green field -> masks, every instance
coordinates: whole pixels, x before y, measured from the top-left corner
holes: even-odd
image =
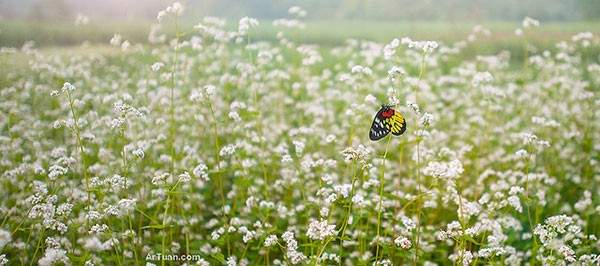
[[[237,21],[221,26],[204,20],[202,30],[193,30],[196,22],[180,21],[177,13],[169,13],[161,23],[164,42],[148,42],[149,22],[96,22],[76,27],[72,23],[0,22],[0,94],[0,220],[0,265],[215,265],[598,265],[600,257],[600,121],[599,23],[544,24],[526,29],[520,37],[513,33],[520,23],[482,23],[491,35],[479,34],[469,41],[474,23],[327,21],[306,22],[305,29],[274,27],[269,21],[239,29]],[[21,48],[26,40],[35,40],[35,46]]]

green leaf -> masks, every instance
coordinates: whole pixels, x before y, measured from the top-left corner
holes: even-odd
[[[214,254],[209,255],[213,258],[223,264],[225,263],[225,258],[223,254],[221,253],[212,253]]]

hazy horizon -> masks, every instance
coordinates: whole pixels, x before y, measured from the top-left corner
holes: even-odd
[[[529,16],[546,21],[566,21],[599,20],[600,1],[586,0],[572,1],[550,0],[534,0],[528,1],[510,0],[498,2],[492,2],[476,0],[454,0],[450,1],[428,0],[417,2],[405,0],[396,1],[388,0],[332,0],[323,2],[315,0],[298,1],[290,0],[205,0],[203,1],[180,1],[186,8],[186,17],[213,16],[232,18],[248,16],[260,19],[273,19],[287,16],[287,9],[291,6],[298,5],[307,11],[306,19],[328,20],[334,19],[399,20],[414,20],[478,21],[487,20],[514,21]],[[157,12],[173,2],[168,0],[150,0],[146,1],[130,0],[106,0],[101,2],[89,0],[24,0],[20,1],[0,0],[0,19],[28,19],[51,20],[74,18],[79,14],[94,18],[139,19],[151,19],[156,17]]]

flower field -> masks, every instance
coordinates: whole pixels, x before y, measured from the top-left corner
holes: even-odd
[[[304,9],[292,6],[286,18],[271,22],[280,29],[275,42],[255,41],[252,33],[263,25],[256,18],[242,18],[233,30],[221,18],[205,17],[193,28],[183,28],[179,20],[184,7],[176,3],[160,12],[146,43],[136,43],[117,33],[110,42],[119,52],[52,55],[38,51],[30,42],[21,48],[2,48],[0,58],[3,64],[0,110],[0,265],[488,265],[598,265],[600,261],[600,97],[600,59],[591,51],[600,49],[599,37],[585,31],[555,44],[552,50],[539,49],[527,41],[540,22],[527,17],[515,32],[522,40],[523,60],[514,61],[508,51],[464,57],[474,41],[494,34],[479,26],[461,42],[416,41],[402,36],[384,43],[349,38],[343,46],[327,47],[295,41],[303,26]],[[369,140],[369,130],[382,103],[403,116],[407,128],[401,136],[389,134],[378,141]],[[6,58],[19,58],[20,65]]]

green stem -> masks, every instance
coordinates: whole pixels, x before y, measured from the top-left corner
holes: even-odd
[[[222,221],[224,228],[227,223],[227,216],[225,212],[225,197],[223,187],[223,180],[220,165],[221,158],[219,153],[220,151],[218,135],[218,126],[216,116],[209,97],[208,97],[208,103],[211,114],[213,121],[214,132],[215,144],[215,150],[217,170],[217,182],[218,190],[220,195],[222,211]],[[227,244],[228,256],[231,255],[228,230],[225,227],[226,235],[226,240]]]
[[[90,212],[91,200],[91,191],[89,185],[89,181],[86,158],[86,154],[83,145],[81,137],[80,130],[78,123],[78,119],[75,112],[73,100],[71,96],[69,91],[67,90],[65,95],[66,95],[73,118],[74,122],[74,132],[76,136],[79,149],[81,153],[81,157],[83,169],[83,173],[86,185],[87,197],[87,202],[86,211]],[[89,217],[86,221],[86,230],[89,230]]]
[[[388,150],[391,140],[391,135],[388,135],[388,140],[385,151],[383,156],[382,169],[380,177],[379,199],[378,218],[377,230],[376,245],[376,251],[375,260],[377,261],[379,258],[379,241],[380,237],[381,219],[381,215],[383,207],[383,192],[385,176],[385,167]]]
[[[342,264],[343,252],[343,241],[348,224],[352,209],[353,205],[353,203],[352,199],[354,194],[356,181],[357,181],[356,172],[356,162],[354,162],[353,165],[353,174],[351,192],[348,198],[349,198],[350,201],[347,213],[342,226],[341,230],[341,234],[339,246],[340,251],[339,252],[339,266],[343,265]]]

